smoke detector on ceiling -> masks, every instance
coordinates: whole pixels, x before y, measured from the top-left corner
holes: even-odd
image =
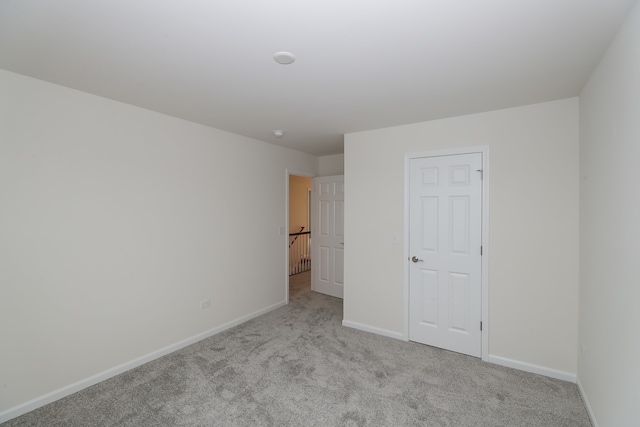
[[[284,134],[285,133],[281,130],[275,130],[274,129],[273,134],[276,138],[281,138]]]
[[[275,61],[279,63],[280,64],[287,65],[292,63],[295,61],[295,57],[292,53],[283,51],[279,52],[276,52],[273,57]]]

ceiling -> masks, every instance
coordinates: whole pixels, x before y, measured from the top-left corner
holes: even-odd
[[[577,96],[636,0],[232,0],[1,0],[0,5],[0,68],[315,155],[342,153],[343,134]],[[279,65],[272,57],[278,51],[291,51],[297,58],[292,65]],[[282,129],[285,134],[277,140],[271,131]]]

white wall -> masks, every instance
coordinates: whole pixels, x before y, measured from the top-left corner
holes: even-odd
[[[318,176],[323,176],[344,175],[344,154],[337,154],[335,155],[330,155],[318,157]]]
[[[553,102],[345,135],[345,276],[344,315],[345,321],[396,333],[403,333],[405,314],[403,310],[403,245],[391,244],[392,232],[403,233],[404,154],[460,147],[487,145],[490,149],[489,330],[489,353],[505,362],[514,361],[522,365],[541,367],[562,377],[571,377],[576,374],[577,342],[578,254],[578,98],[572,98]]]
[[[286,168],[316,175],[316,157],[0,70],[0,359],[0,416],[19,405],[224,324],[284,302],[286,285],[285,236],[279,236],[279,227],[285,226]],[[199,302],[211,298],[211,308],[200,310]],[[246,252],[251,254],[251,269],[244,263]]]
[[[638,277],[640,228],[640,5],[636,5],[633,11],[580,95],[580,169],[581,181],[580,306],[579,339],[585,350],[579,357],[578,379],[595,421],[599,426],[640,426],[640,334],[638,330],[640,326],[640,281]]]

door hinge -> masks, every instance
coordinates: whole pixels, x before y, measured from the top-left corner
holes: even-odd
[[[480,169],[476,171],[481,173],[480,174],[481,180],[483,179],[483,171],[484,170]]]
[[[482,257],[483,253],[483,246],[481,246],[480,249],[480,254]]]
[[[481,320],[480,325],[480,331],[484,330],[483,329],[483,323]]]

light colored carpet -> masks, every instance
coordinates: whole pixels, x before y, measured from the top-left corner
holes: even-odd
[[[293,279],[290,304],[237,327],[106,381],[8,422],[5,426],[347,426],[591,426],[588,416],[574,384],[485,363],[477,359],[414,343],[408,343],[342,327],[342,300],[310,292],[307,279],[301,276]]]

